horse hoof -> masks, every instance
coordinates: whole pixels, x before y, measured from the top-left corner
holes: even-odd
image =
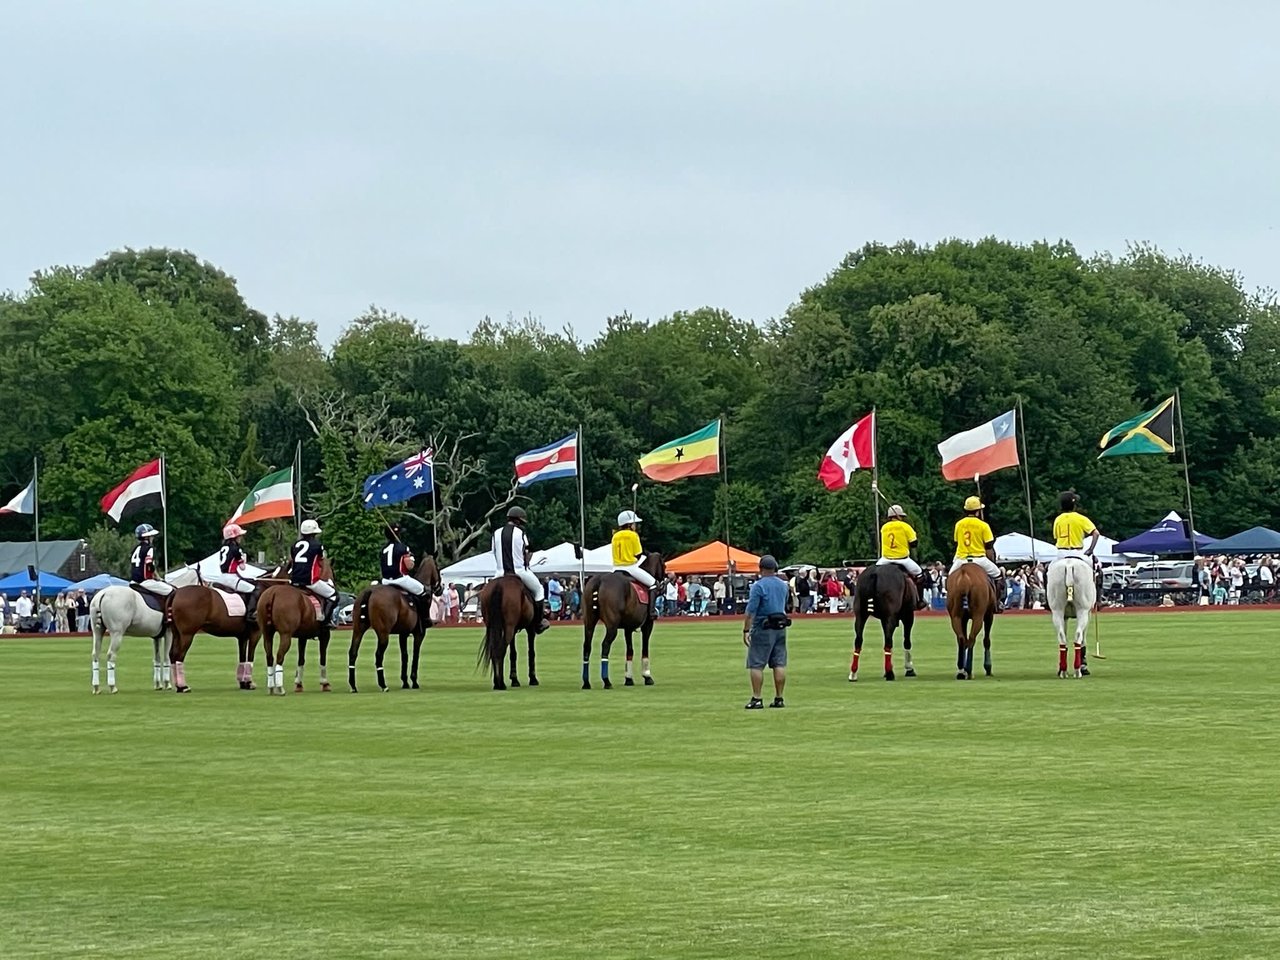
[[[635,685],[634,679],[630,677],[626,677],[624,681],[624,686],[630,687]]]
[[[592,689],[590,683],[584,681],[581,688],[583,690],[588,690]]]
[[[651,686],[655,685],[655,681],[653,677],[649,676],[644,676],[644,686]]]
[[[294,693],[304,693],[304,686],[300,683],[296,683],[294,689]]]
[[[985,671],[985,676],[989,677],[993,676],[992,668],[986,666]]]
[[[956,680],[962,681],[966,679],[966,674],[962,671],[958,671],[956,675]]]
[[[417,690],[421,689],[419,683],[415,680],[410,684],[410,689]]]
[[[109,695],[114,695],[118,693],[118,687],[114,686],[110,686],[108,690]]]
[[[612,689],[613,685],[608,679],[603,681],[603,689]]]
[[[906,670],[904,675],[909,678],[915,677],[917,676],[916,672],[914,668],[908,667]]]
[[[890,670],[885,672],[884,677],[885,681],[895,681],[895,675],[894,671]]]
[[[1067,678],[1067,671],[1060,669],[1057,673],[1057,678],[1063,679]]]
[[[358,693],[358,689],[354,686],[353,685],[350,689],[350,693],[352,694],[356,694]]]
[[[857,682],[857,674],[851,671],[848,677],[848,682],[852,683]]]
[[[539,680],[535,677],[531,676],[528,681],[528,686],[533,687],[540,685]]]
[[[1081,667],[1079,672],[1080,676],[1085,677],[1090,676],[1090,673],[1087,667]]]
[[[95,685],[92,688],[92,695],[99,695],[101,692],[99,686]]]
[[[504,691],[507,689],[505,685],[494,685],[493,690],[496,691]]]
[[[250,690],[257,690],[256,684],[252,681],[248,681],[243,689]]]
[[[174,688],[176,694],[183,694],[191,692],[191,688],[188,686],[178,686]]]
[[[518,679],[512,678],[509,683],[510,688],[520,688],[521,684]]]

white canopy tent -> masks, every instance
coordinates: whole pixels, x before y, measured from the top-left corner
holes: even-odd
[[[576,554],[574,543],[563,542],[545,550],[535,551],[530,560],[530,568],[541,578],[552,574],[571,575],[580,572],[580,562]],[[443,582],[472,584],[491,579],[498,574],[491,553],[486,551],[446,567],[440,572]],[[608,572],[613,569],[611,545],[605,545],[585,551],[585,569],[588,574]]]
[[[1003,562],[1021,562],[1034,560],[1047,563],[1057,558],[1058,552],[1054,545],[1038,539],[1034,539],[1025,534],[1015,532],[1005,534],[996,538],[995,549],[997,560]]]
[[[205,579],[220,572],[220,555],[216,552],[194,564],[184,565],[168,572],[163,579],[177,586],[189,585],[198,582],[196,572],[198,569],[200,579]],[[242,568],[242,574],[247,580],[262,576],[268,571],[246,563]]]

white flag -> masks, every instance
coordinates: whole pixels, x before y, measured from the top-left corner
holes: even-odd
[[[34,514],[34,479],[25,488],[4,506],[0,508],[0,514],[12,513],[17,514]]]

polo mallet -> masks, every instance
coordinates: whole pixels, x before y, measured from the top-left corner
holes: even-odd
[[[1095,658],[1101,660],[1107,659],[1107,657],[1101,653],[1100,645],[1099,624],[1101,605],[1100,600],[1098,600],[1095,607],[1093,619],[1094,623],[1095,641]]]

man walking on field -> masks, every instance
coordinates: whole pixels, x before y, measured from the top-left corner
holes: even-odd
[[[763,709],[762,695],[763,671],[766,666],[772,669],[775,696],[770,706],[774,708],[784,708],[783,693],[787,660],[786,629],[790,622],[785,613],[789,592],[788,583],[779,576],[777,561],[769,554],[759,560],[760,577],[751,587],[744,621],[743,642],[747,649],[747,665],[753,695],[746,705],[747,710]]]

